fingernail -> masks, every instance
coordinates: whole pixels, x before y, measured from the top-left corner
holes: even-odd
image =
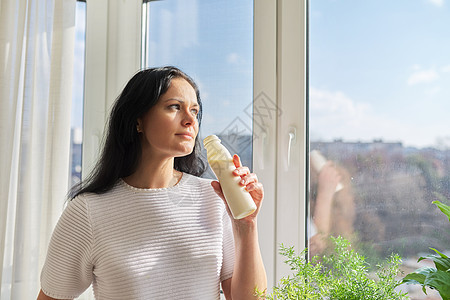
[[[240,181],[240,184],[244,185],[245,184],[245,180],[244,179]]]

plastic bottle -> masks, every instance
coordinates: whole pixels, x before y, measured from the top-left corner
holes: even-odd
[[[207,156],[208,162],[215,174],[221,184],[222,190],[231,212],[234,219],[241,219],[251,214],[256,210],[256,206],[252,198],[245,188],[239,184],[241,178],[232,174],[232,173],[236,168],[233,162],[233,158],[229,152],[221,143],[220,139],[215,135],[211,135],[202,140],[207,151]]]
[[[316,173],[319,174],[323,167],[326,163],[327,161],[325,157],[317,150],[314,150],[310,152],[311,164],[311,166]],[[340,191],[343,187],[344,186],[340,183],[338,183],[335,191],[336,192]]]

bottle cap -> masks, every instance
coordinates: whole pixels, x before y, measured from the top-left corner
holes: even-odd
[[[215,135],[210,135],[206,137],[203,141],[204,146],[206,147],[207,144],[213,141],[220,141],[218,142],[222,141]]]

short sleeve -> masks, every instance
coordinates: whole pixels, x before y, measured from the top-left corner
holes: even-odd
[[[222,218],[223,222],[223,242],[222,246],[223,252],[223,261],[220,279],[221,282],[232,277],[234,268],[235,256],[235,251],[233,231],[230,217],[224,208],[224,213]]]
[[[90,285],[93,279],[93,265],[91,261],[91,252],[93,241],[93,236],[86,203],[82,196],[71,200],[62,214],[58,222],[52,235],[46,259],[41,274],[41,289],[47,296],[60,299],[72,299],[77,297],[83,293]]]

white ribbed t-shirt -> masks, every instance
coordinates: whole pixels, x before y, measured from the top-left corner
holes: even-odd
[[[77,197],[68,204],[54,230],[41,276],[41,287],[44,293],[50,297],[62,299],[72,299],[77,297],[92,284],[96,299],[219,299],[220,282],[232,276],[234,261],[234,244],[231,223],[223,202],[215,193],[210,184],[210,180],[200,178],[184,173],[179,183],[174,187],[159,189],[139,189],[128,185],[120,179],[111,191],[103,194],[84,194]]]

